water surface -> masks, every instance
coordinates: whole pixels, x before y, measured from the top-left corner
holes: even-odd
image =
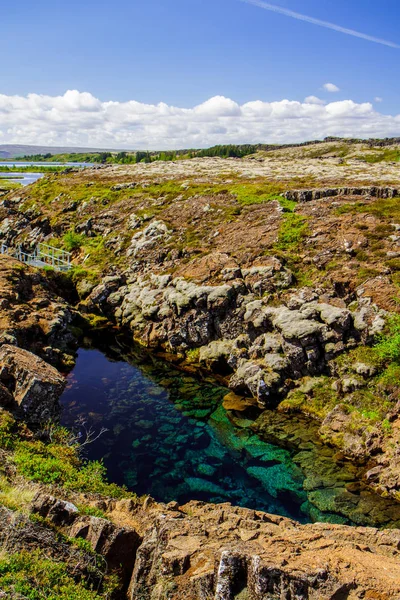
[[[70,162],[66,163],[54,162],[22,162],[18,161],[14,162],[0,162],[0,167],[18,168],[19,167],[38,167],[43,168],[43,172],[20,172],[12,171],[8,173],[6,172],[0,172],[0,179],[4,179],[17,182],[24,186],[34,183],[45,175],[46,168],[53,167],[66,167],[84,168],[93,166],[93,163]]]
[[[130,364],[94,349],[80,349],[74,372],[68,377],[68,387],[63,396],[63,424],[72,427],[79,417],[84,417],[89,425],[99,431],[102,426],[109,430],[88,448],[88,459],[103,458],[110,477],[114,482],[125,485],[140,495],[149,494],[159,501],[177,500],[182,503],[194,499],[216,502],[227,502],[288,516],[305,521],[309,517],[300,509],[305,497],[302,486],[303,477],[298,467],[290,463],[289,452],[262,442],[248,429],[238,435],[221,405],[227,389],[202,382],[172,369],[170,365],[157,361],[143,361],[141,357],[130,357]],[[257,475],[264,474],[265,484],[247,472],[250,467],[258,468]]]
[[[12,168],[25,167],[41,167],[45,168],[62,166],[63,167],[88,167],[93,166],[94,163],[70,162],[63,163],[61,162],[40,162],[6,161],[0,161],[0,167],[8,167]]]
[[[44,176],[44,173],[40,173],[34,172],[36,173],[22,172],[21,173],[15,172],[8,173],[0,172],[0,180],[3,179],[8,181],[12,181],[20,184],[24,186],[29,185],[35,182]]]
[[[299,418],[271,413],[271,426],[262,430],[263,440],[255,433],[254,420],[258,415],[254,408],[248,413],[225,411],[221,403],[228,390],[209,381],[202,380],[178,371],[169,364],[129,344],[122,337],[105,338],[80,349],[75,368],[68,378],[68,386],[62,398],[64,425],[75,429],[81,417],[97,432],[104,426],[108,431],[88,448],[88,459],[103,459],[111,480],[126,486],[140,495],[149,494],[159,501],[177,500],[181,503],[194,499],[217,503],[225,502],[291,517],[303,522],[314,521],[379,526],[400,526],[400,504],[377,496],[362,483],[362,470],[339,457],[335,451],[318,441],[318,425]]]

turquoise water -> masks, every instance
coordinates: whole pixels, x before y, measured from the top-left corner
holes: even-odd
[[[98,432],[103,426],[109,430],[88,448],[88,459],[104,459],[110,479],[131,489],[140,495],[150,494],[157,500],[166,502],[176,500],[182,503],[194,499],[216,502],[227,502],[288,516],[305,521],[309,519],[300,508],[306,497],[302,487],[303,477],[298,467],[291,463],[289,452],[262,442],[248,429],[236,432],[221,404],[227,389],[203,382],[172,369],[170,365],[131,355],[128,362],[108,351],[108,358],[97,349],[80,349],[75,369],[69,377],[67,389],[62,398],[64,424],[70,427],[81,417]]]
[[[194,499],[217,503],[224,502],[294,518],[302,522],[319,521],[377,526],[400,526],[400,505],[393,500],[380,498],[362,483],[362,469],[347,462],[333,449],[322,444],[318,437],[318,425],[299,416],[265,412],[261,416],[254,407],[245,412],[226,411],[221,404],[228,390],[210,381],[203,380],[179,371],[169,364],[135,347],[124,338],[105,337],[95,342],[87,340],[87,346],[79,350],[75,368],[68,378],[68,386],[61,400],[64,408],[62,423],[71,428],[84,430],[78,423],[83,418],[86,427],[98,433],[103,427],[108,430],[87,448],[87,459],[103,459],[110,480],[126,486],[140,495],[149,494],[159,501],[167,502],[175,500],[181,503]],[[264,439],[255,434],[256,429]]]

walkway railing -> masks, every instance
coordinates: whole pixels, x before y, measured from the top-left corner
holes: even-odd
[[[20,245],[17,249],[8,247],[3,242],[0,247],[0,253],[8,255],[22,262],[31,266],[42,267],[50,267],[57,271],[66,272],[71,269],[71,254],[63,250],[41,243],[39,243],[32,253],[25,253]]]

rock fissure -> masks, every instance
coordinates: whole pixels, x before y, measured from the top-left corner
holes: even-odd
[[[23,268],[8,257],[0,257],[0,397],[3,406],[35,427],[56,416],[64,379],[58,372],[72,366],[77,312],[90,321],[110,319],[143,345],[171,356],[183,367],[205,370],[224,380],[233,392],[224,401],[231,420],[291,449],[306,478],[304,485],[314,506],[332,514],[349,514],[367,501],[369,487],[398,502],[400,485],[398,465],[399,417],[397,358],[392,361],[396,324],[399,247],[398,178],[389,164],[361,164],[353,146],[347,159],[336,156],[328,141],[326,147],[296,149],[278,149],[253,160],[224,161],[215,159],[130,167],[111,167],[51,175],[31,189],[6,193],[0,203],[0,240],[8,245],[30,248],[43,241],[71,249],[76,267],[70,272],[81,300],[77,310],[60,293],[60,282],[50,275]],[[19,518],[16,547],[51,547],[53,555],[67,560],[71,550],[48,532],[48,521],[70,538],[84,540],[105,559],[111,572],[120,572],[124,592],[132,600],[161,598],[276,599],[398,598],[400,594],[399,532],[320,523],[304,526],[284,518],[233,507],[192,502],[185,506],[89,499],[100,506],[106,517],[83,515],[67,492],[63,500],[48,496],[48,488],[35,498],[31,511],[45,521],[33,524],[3,509],[4,548],[10,549],[6,538]],[[339,492],[333,476],[330,488],[319,481],[318,471],[310,473],[305,452],[310,449],[310,434],[319,445],[318,469],[326,468],[324,442],[337,449],[338,464],[350,460],[364,468],[364,481],[348,481],[345,493]],[[289,416],[303,413],[315,419],[308,436],[291,428]],[[269,486],[255,449],[252,473]],[[256,399],[259,411],[256,420],[247,419]],[[389,507],[383,523],[390,522]]]

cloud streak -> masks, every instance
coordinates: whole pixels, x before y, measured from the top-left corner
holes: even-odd
[[[400,45],[390,41],[379,38],[337,25],[333,23],[308,16],[282,7],[259,0],[239,0],[242,2],[256,6],[265,10],[280,14],[315,25],[333,30],[345,34],[365,40],[400,50]]]
[[[69,146],[138,149],[170,149],[207,147],[217,144],[264,143],[283,143],[319,139],[326,136],[375,137],[400,136],[400,115],[385,115],[375,110],[371,103],[357,103],[351,100],[325,102],[314,96],[309,96],[302,102],[285,99],[273,102],[257,100],[241,104],[223,96],[216,96],[196,106],[187,108],[172,106],[165,103],[145,104],[133,100],[125,102],[103,101],[89,93],[71,90],[60,96],[29,94],[25,96],[9,96],[0,94],[0,144],[13,143],[52,146]]]

